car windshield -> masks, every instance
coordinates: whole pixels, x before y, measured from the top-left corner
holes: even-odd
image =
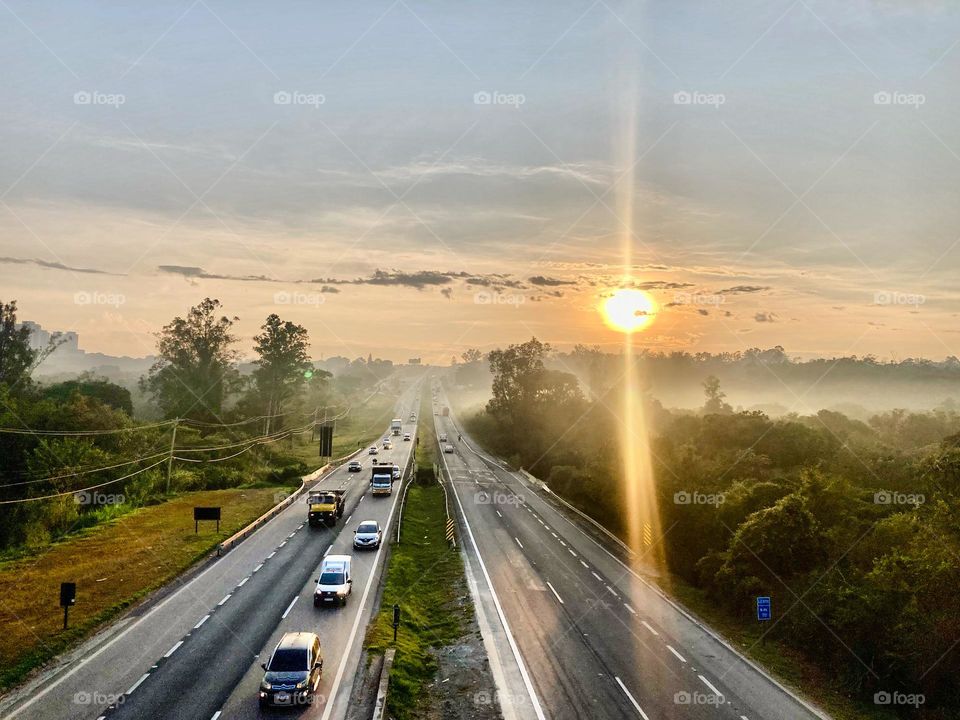
[[[361,524],[358,529],[358,533],[377,533],[377,528],[376,524],[369,523],[367,524]]]
[[[344,574],[341,572],[326,572],[321,574],[318,582],[322,585],[340,585],[344,584]]]
[[[273,672],[288,672],[305,671],[307,664],[307,648],[284,648],[276,650],[269,665],[269,670]]]

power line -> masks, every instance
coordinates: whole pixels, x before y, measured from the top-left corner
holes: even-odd
[[[92,436],[113,434],[117,434],[125,432],[133,432],[167,426],[176,422],[176,420],[172,420],[152,424],[103,430],[34,430],[27,428],[0,428],[0,434],[30,435],[49,436]]]
[[[77,477],[88,474],[114,469],[128,465],[146,461],[159,457],[168,455],[167,451],[156,454],[130,460],[112,465],[95,468],[85,469],[79,469],[70,473],[25,481],[5,484],[0,484],[0,488],[20,486],[44,482],[49,482],[72,477]]]
[[[0,500],[0,505],[17,504],[27,502],[56,498],[86,492],[117,483],[130,478],[147,471],[162,464],[166,460],[162,459],[152,465],[116,479],[84,488],[57,493],[49,495],[32,497],[10,500]]]

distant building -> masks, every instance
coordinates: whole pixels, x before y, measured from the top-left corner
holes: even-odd
[[[55,335],[57,339],[55,349],[41,364],[37,371],[39,375],[69,374],[108,368],[119,373],[127,372],[140,374],[148,369],[153,361],[154,357],[137,358],[112,356],[101,353],[89,353],[79,348],[79,334],[74,331],[52,332],[44,329],[38,323],[27,320],[17,326],[28,328],[30,332],[29,341],[30,347],[35,350],[45,350]]]
[[[408,359],[407,364],[410,365],[421,365],[421,358],[417,357],[419,358],[412,358]]]

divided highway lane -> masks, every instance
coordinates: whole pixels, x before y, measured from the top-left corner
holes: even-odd
[[[298,501],[276,516],[228,554],[195,575],[173,582],[153,601],[97,634],[76,650],[63,656],[54,667],[0,700],[0,717],[35,720],[84,720],[104,716],[110,702],[121,699],[122,707],[110,716],[210,718],[248,670],[248,663],[280,620],[285,604],[277,610],[273,606],[296,595],[313,571],[312,561],[305,564],[302,559],[316,553],[316,560],[343,526],[315,531],[303,524],[307,513],[304,503]],[[316,486],[335,488],[349,482],[346,517],[362,496],[369,476],[367,456],[362,456],[365,472],[348,474],[344,466],[324,476]],[[233,652],[243,647],[243,663],[233,660]],[[220,641],[231,652],[228,659],[221,658]],[[410,407],[413,395],[409,390],[401,407]],[[150,694],[156,706],[136,702]],[[191,670],[182,672],[186,660]],[[232,672],[233,683],[226,681]]]
[[[122,704],[109,714],[110,720],[142,719],[205,720],[216,717],[234,718],[282,716],[283,711],[259,710],[257,692],[262,673],[260,666],[284,632],[294,630],[315,631],[321,638],[325,658],[324,675],[315,705],[299,717],[331,717],[324,700],[342,688],[348,695],[351,683],[342,683],[349,656],[363,633],[352,629],[364,613],[369,616],[369,605],[364,606],[364,589],[371,585],[380,568],[381,552],[371,553],[368,558],[358,558],[354,568],[354,592],[344,609],[313,609],[312,593],[322,558],[329,552],[352,553],[352,532],[359,520],[369,517],[386,525],[398,493],[375,499],[368,494],[370,455],[358,455],[364,467],[360,473],[348,473],[344,465],[329,477],[321,487],[343,487],[347,492],[344,516],[334,528],[311,528],[305,523],[307,510],[303,501],[294,505],[300,523],[205,612],[209,617],[197,617],[191,630],[158,656],[153,667],[129,688]],[[392,450],[381,450],[377,458],[394,462],[404,468],[413,444],[397,438]],[[412,401],[407,392],[398,407],[409,408]],[[402,431],[414,433],[415,423],[406,423]],[[338,674],[341,682],[334,688]]]
[[[445,455],[465,519],[470,526],[547,717],[646,718],[709,718],[810,720],[818,715],[786,692],[675,608],[528,486],[487,458],[486,462],[460,442],[454,455]],[[451,418],[437,417],[438,429],[455,438],[457,430]]]

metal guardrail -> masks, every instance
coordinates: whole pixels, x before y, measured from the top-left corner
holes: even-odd
[[[401,501],[397,520],[396,541],[399,545],[401,538],[401,532],[403,512],[405,504],[407,493],[412,482],[412,469],[415,464],[416,444],[415,444],[408,458],[407,465],[402,476],[406,478],[405,484],[402,480],[403,490],[403,494]]]

